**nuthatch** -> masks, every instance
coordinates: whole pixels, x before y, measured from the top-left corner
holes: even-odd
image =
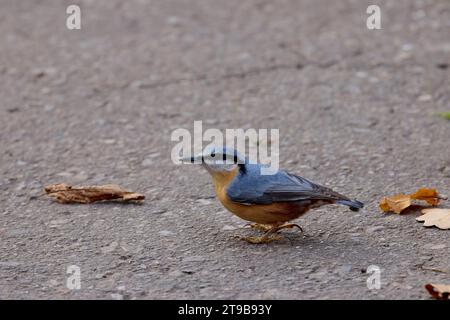
[[[353,200],[326,187],[319,185],[299,176],[291,174],[285,171],[279,170],[274,175],[261,175],[261,164],[252,164],[240,156],[236,150],[225,148],[211,148],[196,156],[183,159],[183,162],[201,163],[212,177],[217,197],[224,207],[239,217],[247,221],[256,222],[250,226],[266,233],[259,237],[248,237],[243,239],[251,243],[266,243],[279,238],[275,235],[282,229],[297,227],[301,230],[300,226],[288,222],[297,218],[305,213],[310,209],[319,207],[328,204],[340,204],[348,206],[352,211],[357,211],[365,206],[361,201]]]

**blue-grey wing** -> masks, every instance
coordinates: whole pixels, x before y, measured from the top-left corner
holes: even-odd
[[[247,164],[245,170],[241,170],[230,184],[227,190],[227,194],[231,201],[246,204],[269,204],[279,202],[286,202],[310,200],[323,200],[332,202],[338,200],[348,200],[348,198],[326,187],[321,186],[301,177],[283,171],[279,171],[274,175],[261,175],[258,165],[251,165]]]

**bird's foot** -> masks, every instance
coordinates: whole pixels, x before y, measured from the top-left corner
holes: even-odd
[[[252,230],[253,229],[263,232],[267,232],[273,229],[273,227],[272,225],[268,225],[264,224],[252,223],[254,224],[248,224]]]
[[[295,227],[297,227],[302,233],[303,231],[302,227],[297,224],[285,224],[275,228],[274,232],[277,232],[283,229],[291,229]]]
[[[255,236],[243,237],[240,239],[244,240],[249,243],[254,244],[260,244],[269,243],[274,241],[279,240],[282,238],[280,235],[271,235],[273,234],[267,235],[268,234],[261,236]]]
[[[249,224],[250,228],[258,230],[264,232],[264,235],[261,236],[237,237],[249,243],[254,244],[258,244],[269,243],[278,240],[282,239],[282,236],[277,233],[283,229],[290,229],[296,227],[303,232],[302,227],[296,224],[273,225],[259,224],[255,223],[253,224]]]

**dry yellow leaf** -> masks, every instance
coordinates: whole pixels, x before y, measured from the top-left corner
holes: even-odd
[[[392,211],[396,213],[401,213],[401,211],[405,209],[411,205],[411,200],[410,196],[402,194],[398,194],[390,197],[386,197],[381,200],[380,204],[380,208],[385,212]]]
[[[432,297],[442,300],[447,300],[449,299],[450,291],[450,285],[440,284],[433,284],[429,283],[431,284],[426,284],[425,287]]]
[[[420,222],[424,222],[425,227],[435,226],[442,230],[450,229],[450,209],[431,208],[427,209],[423,209],[421,213],[425,213],[415,219]]]
[[[379,205],[381,210],[385,212],[392,211],[396,213],[401,213],[405,209],[411,206],[413,200],[420,200],[425,201],[429,204],[433,206],[439,204],[440,199],[447,199],[439,195],[436,189],[432,189],[422,188],[411,194],[399,194],[391,196],[385,197],[381,200]]]
[[[137,201],[141,201],[145,199],[144,195],[128,191],[117,185],[89,186],[73,186],[63,183],[61,184],[57,184],[46,186],[44,189],[46,193],[60,203],[82,203],[84,204],[98,201],[113,200],[121,200],[128,201],[132,200]]]

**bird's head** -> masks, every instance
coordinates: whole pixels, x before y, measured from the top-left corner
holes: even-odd
[[[205,167],[210,174],[226,174],[235,170],[239,164],[245,164],[245,159],[235,150],[230,148],[222,147],[206,147],[201,154],[191,157],[181,159],[183,163],[189,163],[200,164]]]

